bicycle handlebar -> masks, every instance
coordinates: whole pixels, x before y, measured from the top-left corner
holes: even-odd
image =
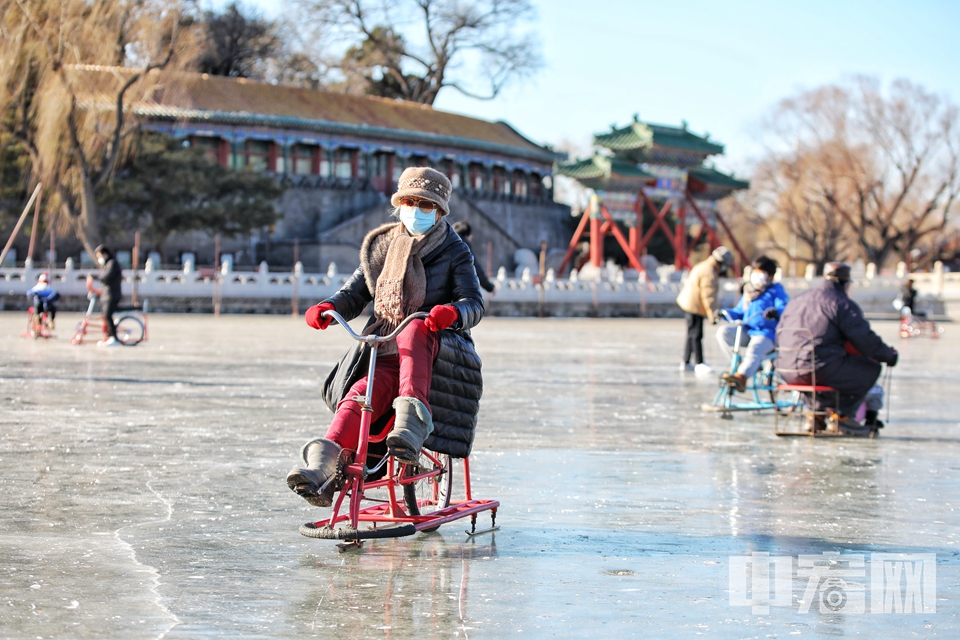
[[[369,345],[384,343],[394,340],[407,325],[415,319],[424,318],[430,315],[426,312],[417,312],[407,317],[399,324],[395,330],[386,336],[369,335],[365,336],[357,334],[340,314],[332,310],[327,310],[320,315],[323,317],[334,318],[348,333],[354,339],[361,342],[365,342]]]

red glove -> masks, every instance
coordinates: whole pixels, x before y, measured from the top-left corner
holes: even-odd
[[[450,305],[437,305],[432,308],[428,316],[424,321],[426,327],[430,330],[436,332],[448,328],[458,319],[459,315],[456,308]]]
[[[329,317],[322,317],[322,313],[326,311],[331,311],[336,310],[331,303],[325,302],[313,306],[308,309],[305,314],[305,318],[306,324],[315,329],[322,330],[327,329],[333,319]]]

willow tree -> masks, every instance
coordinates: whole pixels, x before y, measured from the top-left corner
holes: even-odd
[[[89,253],[102,240],[107,226],[96,204],[96,194],[102,189],[129,148],[129,137],[137,126],[134,106],[160,87],[167,74],[191,60],[190,16],[185,16],[179,0],[0,0],[0,108],[6,117],[0,119],[0,124],[28,153],[32,181],[44,183],[48,214],[73,228]]]

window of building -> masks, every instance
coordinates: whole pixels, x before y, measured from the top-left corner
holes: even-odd
[[[387,179],[392,177],[388,175],[390,157],[392,154],[381,152],[377,152],[372,155],[371,160],[371,176],[369,177],[376,178]]]
[[[192,146],[203,151],[205,157],[209,160],[216,163],[220,163],[220,156],[221,138],[211,137],[193,136],[191,143]]]
[[[369,165],[371,161],[371,157],[369,153],[357,151],[356,154],[356,158],[354,166],[354,177],[364,178],[368,176],[368,172],[370,169]]]
[[[272,142],[255,140],[248,140],[241,144],[236,153],[234,167],[238,169],[250,168],[251,170],[265,172],[270,170],[270,159]]]
[[[523,197],[528,196],[528,187],[527,174],[519,169],[513,172],[513,192],[517,195]]]
[[[325,149],[319,149],[319,174],[321,177],[328,178],[332,176],[332,161],[331,163],[332,152]]]
[[[453,160],[449,159],[444,159],[439,161],[437,168],[440,171],[453,183],[454,177],[456,172],[455,167]]]
[[[296,144],[290,148],[289,157],[289,173],[300,175],[310,175],[317,172],[316,166],[316,162],[320,149],[316,145]]]
[[[411,155],[408,159],[407,166],[419,167],[428,166],[427,162],[427,158],[424,156]]]
[[[511,192],[511,187],[509,175],[505,169],[501,167],[494,167],[493,172],[493,188],[494,192],[509,195]]]
[[[531,173],[529,181],[529,195],[533,197],[540,197],[542,192],[541,191],[541,178],[539,174],[535,173]]]
[[[476,163],[471,163],[469,167],[469,184],[470,188],[479,191],[484,189],[484,178],[486,171],[483,165]]]
[[[348,179],[354,177],[355,174],[356,150],[352,149],[337,149],[334,153],[334,170],[336,178],[344,178]]]

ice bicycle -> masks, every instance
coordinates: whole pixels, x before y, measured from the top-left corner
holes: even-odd
[[[118,307],[115,322],[117,339],[123,346],[134,346],[147,339],[147,315],[148,301],[145,300],[143,306],[134,306]],[[101,291],[88,285],[88,307],[82,320],[77,326],[71,341],[72,345],[82,345],[86,336],[97,298]],[[102,329],[105,338],[107,334],[105,319],[103,320]]]
[[[775,370],[776,349],[762,360],[761,365],[747,382],[745,392],[747,397],[742,401],[736,401],[737,389],[720,379],[720,386],[711,404],[705,404],[700,408],[705,412],[718,413],[722,419],[733,419],[733,412],[758,412],[768,410],[780,410],[789,407],[788,402],[777,400],[777,388],[781,381]],[[743,359],[741,354],[742,338],[745,333],[743,323],[739,321],[733,324],[737,326],[729,372],[736,372]]]
[[[847,432],[841,427],[840,416],[836,409],[840,403],[839,389],[817,382],[815,352],[811,351],[810,369],[798,371],[800,378],[797,383],[782,383],[777,385],[774,393],[780,405],[775,413],[775,435],[783,437],[802,436],[819,438],[860,437],[876,438],[879,434],[878,429],[884,427],[882,423],[874,424],[872,428],[865,421],[869,397],[876,391],[882,401],[884,397],[883,385],[889,393],[892,371],[888,364],[881,373],[880,384],[875,385],[852,418],[861,425],[862,432]],[[814,340],[813,333],[808,329],[790,329],[786,331],[804,334],[811,345]],[[889,404],[887,408],[889,419]]]
[[[900,329],[899,334],[901,338],[926,337],[937,339],[944,333],[944,328],[940,326],[924,312],[913,313],[909,307],[903,307],[901,312]]]
[[[471,528],[466,533],[470,537],[498,530],[496,518],[499,501],[474,499],[472,495],[469,458],[462,458],[464,500],[453,500],[454,466],[451,456],[422,449],[418,465],[401,463],[388,453],[385,441],[394,421],[394,415],[380,419],[374,425],[372,403],[378,346],[395,339],[412,320],[428,317],[426,312],[419,312],[405,318],[393,332],[386,336],[358,335],[336,311],[325,311],[322,316],[335,319],[354,340],[364,343],[369,350],[367,395],[352,398],[361,406],[360,438],[356,452],[345,450],[342,456],[346,457],[338,472],[326,482],[339,485],[329,517],[301,525],[298,532],[307,537],[344,541],[338,545],[340,552],[361,547],[364,539],[404,537],[418,533],[436,531],[441,525],[470,516]],[[478,513],[489,511],[491,515],[491,527],[480,530],[476,529]],[[371,523],[371,528],[360,528],[360,523]]]
[[[38,339],[39,338],[49,339],[55,337],[53,333],[53,320],[50,313],[43,309],[42,305],[38,305],[35,303],[29,307],[27,314],[28,319],[26,331],[21,333],[21,337]]]

